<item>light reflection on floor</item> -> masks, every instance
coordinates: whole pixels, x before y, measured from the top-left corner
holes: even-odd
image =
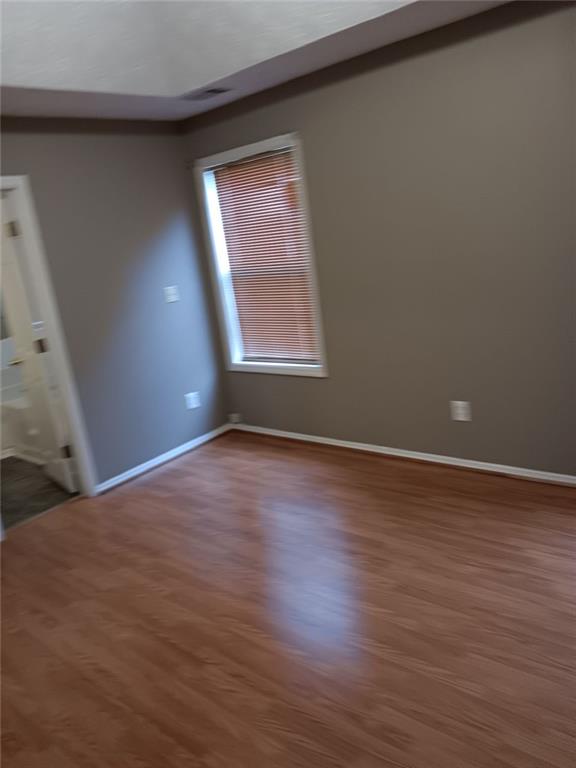
[[[324,657],[327,662],[345,657],[349,662],[358,654],[358,645],[355,641],[359,633],[357,603],[356,570],[347,550],[345,538],[337,526],[338,509],[334,507],[310,506],[295,499],[263,501],[261,516],[263,539],[269,577],[268,606],[269,615],[274,619],[283,639],[312,655]]]

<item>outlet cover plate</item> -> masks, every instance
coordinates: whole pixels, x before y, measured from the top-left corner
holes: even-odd
[[[450,401],[450,409],[451,419],[455,421],[468,422],[472,420],[471,411],[471,403],[468,401]]]

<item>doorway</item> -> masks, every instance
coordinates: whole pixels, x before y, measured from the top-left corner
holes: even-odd
[[[68,367],[53,294],[37,228],[26,179],[22,177],[2,177],[2,278],[0,288],[1,355],[2,477],[2,521],[6,529],[57,505],[80,491],[89,495],[94,494],[94,476],[73,381]]]

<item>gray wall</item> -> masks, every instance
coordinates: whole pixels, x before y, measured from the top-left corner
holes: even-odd
[[[224,423],[224,413],[220,374],[203,265],[190,219],[188,179],[183,163],[182,138],[171,128],[133,124],[32,121],[7,121],[3,128],[2,174],[29,174],[60,311],[100,482],[146,461]],[[203,406],[198,410],[186,411],[183,393],[200,390]],[[165,304],[162,286],[179,284],[181,302]]]
[[[10,121],[4,126],[2,174],[29,174],[100,482],[133,467],[223,423],[226,411],[240,411],[251,424],[560,472],[576,473],[575,244],[574,5],[514,4],[397,45],[195,120],[186,138],[167,126],[66,121]],[[201,156],[289,131],[298,131],[303,139],[330,373],[326,380],[221,372],[196,210],[190,219],[191,176],[184,171],[183,157]],[[448,417],[449,399],[471,399],[473,422],[453,424]],[[165,305],[161,287],[178,283],[183,301]],[[199,389],[204,407],[186,412],[183,393]]]
[[[198,157],[290,131],[298,131],[303,140],[330,374],[325,380],[242,373],[227,373],[231,410],[239,411],[250,424],[565,473],[576,472],[575,245],[574,5],[526,3],[510,5],[406,42],[197,119],[189,124],[189,154]],[[451,423],[448,414],[449,399],[472,400],[473,422]]]

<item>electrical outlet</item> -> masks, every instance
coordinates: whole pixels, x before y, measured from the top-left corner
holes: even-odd
[[[164,295],[166,303],[171,303],[176,302],[180,300],[179,290],[177,285],[173,285],[171,286],[165,286],[163,290],[164,290]]]
[[[228,416],[229,423],[236,424],[241,423],[242,421],[242,415],[239,413],[230,413]]]
[[[450,401],[450,412],[452,420],[457,421],[468,422],[472,420],[471,411],[471,403],[468,401]]]
[[[186,409],[193,409],[197,408],[201,406],[200,396],[200,392],[192,392],[185,394]]]

